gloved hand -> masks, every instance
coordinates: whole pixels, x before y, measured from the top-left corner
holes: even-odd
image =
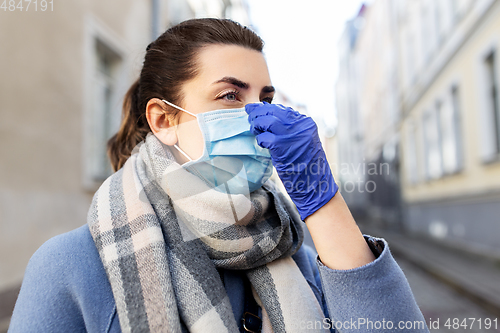
[[[269,149],[273,164],[288,193],[298,209],[302,220],[315,212],[330,200],[338,192],[338,187],[334,180],[319,138],[315,122],[310,118],[295,111],[291,108],[276,104],[262,103],[247,104],[245,108],[251,125],[251,132],[255,135],[260,146]]]

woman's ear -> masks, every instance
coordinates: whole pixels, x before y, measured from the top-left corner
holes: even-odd
[[[176,127],[177,123],[174,115],[166,112],[162,107],[163,102],[157,98],[153,98],[148,101],[146,108],[146,117],[149,125],[153,133],[160,141],[166,145],[171,146],[177,143],[178,140],[176,131]]]

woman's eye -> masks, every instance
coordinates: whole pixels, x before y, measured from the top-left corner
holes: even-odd
[[[273,100],[273,97],[268,97],[264,98],[260,101],[264,102],[264,101],[271,104]]]
[[[239,101],[237,100],[239,99],[238,97],[239,93],[236,91],[230,91],[226,93],[224,93],[217,99],[223,99],[229,102]]]
[[[229,93],[224,96],[227,100],[233,101],[236,101],[237,99],[237,94],[235,93]]]

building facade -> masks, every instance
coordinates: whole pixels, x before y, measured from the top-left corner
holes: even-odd
[[[345,185],[341,187],[351,206],[359,207],[358,214],[369,216],[372,221],[395,226],[399,225],[401,220],[399,178],[399,156],[398,151],[399,141],[398,126],[399,122],[398,101],[398,55],[397,39],[394,31],[398,29],[394,6],[394,0],[373,1],[370,6],[363,5],[355,19],[348,21],[339,45],[340,61],[339,76],[336,87],[338,119],[340,125],[338,129],[339,145],[340,173]],[[353,182],[357,183],[355,191],[351,191]]]
[[[339,125],[335,133],[336,149],[337,154],[336,159],[329,158],[337,182],[343,197],[355,215],[364,215],[368,194],[362,189],[357,188],[351,184],[366,184],[366,178],[364,174],[358,167],[364,164],[364,155],[363,124],[359,104],[359,92],[357,88],[359,83],[358,69],[355,48],[359,34],[364,24],[365,5],[363,6],[356,17],[347,22],[343,33],[338,43],[339,57],[339,71],[337,83],[335,87],[337,116]]]
[[[369,206],[394,205],[399,201],[390,199],[382,205],[376,203],[372,197],[385,197],[387,193],[398,194],[401,211],[392,216],[389,210],[378,208],[377,216],[390,220],[399,215],[400,226],[410,232],[434,238],[441,242],[493,257],[500,258],[500,246],[496,240],[500,233],[500,123],[499,88],[500,70],[498,65],[500,42],[500,2],[491,0],[428,0],[406,1],[375,0],[365,9],[363,27],[358,31],[355,45],[347,56],[356,63],[354,72],[357,83],[349,94],[357,94],[357,110],[362,128],[363,159],[380,163],[389,163],[391,176],[387,177],[379,171],[377,189],[369,199]],[[339,77],[339,85],[346,81]]]
[[[487,0],[429,1],[422,0],[399,8],[399,18],[402,23],[399,33],[401,43],[402,65],[400,84],[403,88],[400,98],[402,150],[404,165],[402,176],[402,190],[405,207],[405,225],[410,231],[431,236],[451,245],[458,245],[471,251],[500,258],[500,247],[497,238],[500,234],[500,121],[498,94],[500,38],[500,2]]]

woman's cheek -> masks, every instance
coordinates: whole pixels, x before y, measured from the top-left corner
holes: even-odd
[[[177,128],[178,146],[187,154],[191,157],[191,159],[195,160],[202,156],[203,152],[204,142],[203,136],[196,119],[195,119],[181,123]]]

